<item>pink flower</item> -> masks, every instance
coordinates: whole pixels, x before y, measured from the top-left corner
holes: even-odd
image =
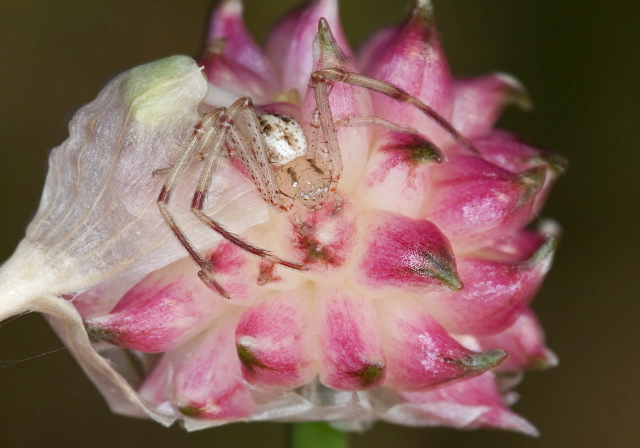
[[[546,221],[529,231],[565,162],[558,156],[530,146],[493,126],[506,103],[528,104],[524,88],[508,75],[494,74],[468,79],[453,79],[438,39],[430,1],[419,0],[405,24],[378,31],[355,56],[340,29],[336,0],[317,0],[285,17],[274,29],[263,52],[244,28],[240,1],[224,1],[213,15],[206,49],[198,64],[180,55],[135,68],[113,79],[94,102],[81,109],[71,122],[69,139],[53,152],[42,204],[17,252],[0,270],[1,318],[32,309],[53,315],[52,323],[117,413],[151,417],[166,425],[180,419],[189,430],[241,420],[326,420],[343,429],[362,429],[377,419],[414,426],[495,427],[536,434],[535,427],[509,410],[513,372],[557,364],[529,305],[550,266],[556,244],[557,226]],[[211,154],[212,182],[205,175]],[[258,119],[265,142],[252,125]]]

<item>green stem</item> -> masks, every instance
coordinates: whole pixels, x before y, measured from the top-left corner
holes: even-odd
[[[332,428],[325,422],[303,422],[292,424],[290,428],[290,448],[347,448],[347,434],[341,431],[336,430]]]

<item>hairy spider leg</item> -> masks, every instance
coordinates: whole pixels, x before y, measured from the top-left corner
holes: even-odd
[[[220,108],[207,113],[195,127],[193,134],[184,150],[175,164],[169,169],[157,201],[158,208],[163,218],[180,243],[185,249],[193,260],[200,268],[198,275],[209,288],[217,292],[225,298],[230,299],[229,295],[224,289],[209,273],[212,265],[202,257],[179,226],[168,209],[172,193],[199,149],[205,147],[211,138],[220,134],[220,132],[216,132],[218,120],[224,109]]]
[[[324,78],[314,76],[315,72],[312,75],[312,86],[316,105],[316,109],[313,114],[310,125],[312,132],[316,131],[316,135],[312,135],[312,145],[313,151],[312,158],[319,159],[328,167],[334,186],[339,181],[343,168],[341,151],[340,150],[332,112],[330,107],[328,85]],[[323,138],[326,150],[321,150],[318,144],[317,131],[319,125],[322,130]]]
[[[350,117],[335,121],[336,127],[345,127],[368,126],[380,126],[392,131],[409,134],[415,134],[420,135],[420,133],[415,129],[411,127],[398,125],[382,118],[373,116],[362,116],[358,117]]]
[[[279,207],[280,203],[275,175],[272,164],[269,162],[267,145],[261,130],[259,119],[249,98],[241,98],[245,102],[237,101],[239,109],[237,113],[243,120],[243,127],[233,125],[229,127],[229,139],[258,191],[265,201],[275,207]],[[248,140],[241,130],[247,134]]]
[[[352,72],[347,71],[340,68],[330,68],[316,71],[312,73],[312,82],[314,86],[325,85],[324,89],[326,90],[326,81],[335,82],[340,82],[351,85],[368,89],[372,91],[380,93],[398,101],[414,106],[435,122],[446,131],[459,143],[463,145],[474,154],[480,154],[476,147],[463,136],[443,117],[427,105],[407,92],[389,83],[379,80],[374,79]]]

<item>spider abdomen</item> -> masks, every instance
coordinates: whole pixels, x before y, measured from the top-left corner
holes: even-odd
[[[307,153],[308,144],[303,129],[295,120],[287,116],[280,114],[262,114],[259,118],[262,133],[265,139],[268,150],[268,158],[271,163],[278,166],[284,165],[300,157],[304,157]]]

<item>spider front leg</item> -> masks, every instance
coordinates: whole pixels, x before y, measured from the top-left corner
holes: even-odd
[[[352,72],[347,71],[340,68],[331,68],[329,69],[323,69],[312,73],[312,82],[315,89],[319,86],[323,86],[324,91],[326,92],[326,82],[340,82],[351,85],[368,89],[372,91],[380,93],[398,101],[414,106],[424,114],[435,122],[446,131],[459,143],[463,145],[476,155],[480,152],[443,117],[427,105],[407,92],[389,83],[379,80],[374,79]],[[318,101],[316,93],[316,103]]]
[[[195,126],[194,132],[185,149],[177,161],[168,171],[162,188],[157,200],[157,204],[161,215],[173,233],[192,259],[200,268],[198,275],[208,287],[229,300],[230,297],[224,288],[210,276],[211,264],[201,256],[174,219],[168,208],[173,191],[198,152],[207,147],[211,139],[215,140],[210,153],[220,153],[220,132],[216,132],[218,120],[225,109],[221,108],[210,112]]]

